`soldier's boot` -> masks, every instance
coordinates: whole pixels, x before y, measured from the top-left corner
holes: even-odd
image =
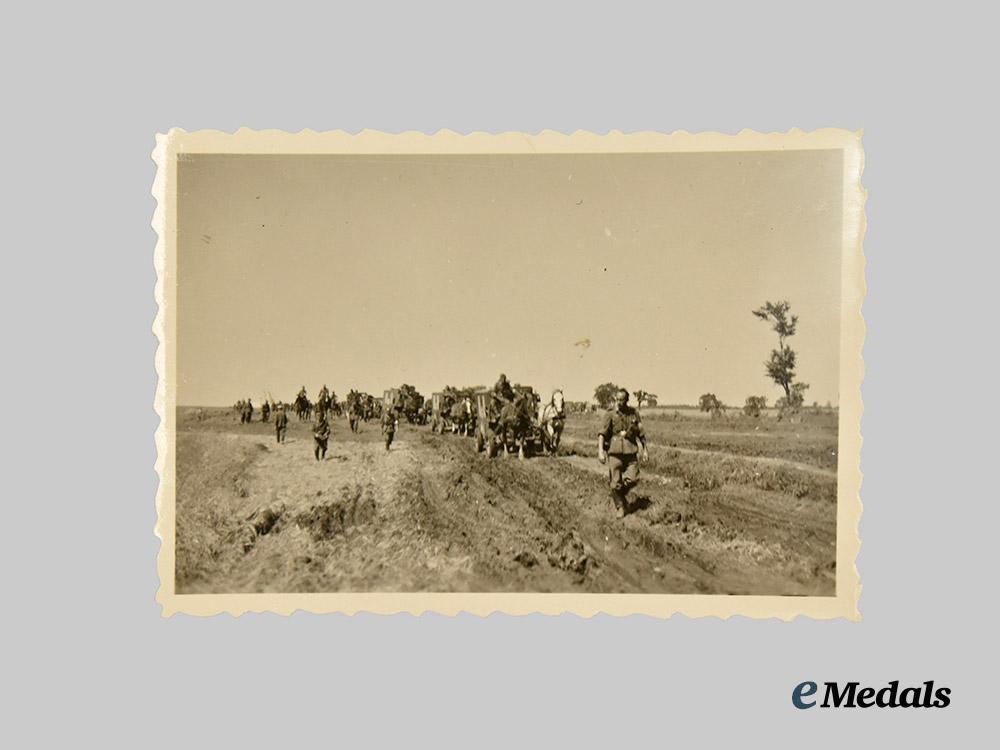
[[[625,513],[624,500],[624,495],[620,489],[612,489],[610,494],[611,494],[612,503],[616,518],[620,519],[624,518]]]
[[[628,494],[629,492],[629,487],[627,486],[622,489],[621,493],[622,511],[622,517],[628,515],[630,506]]]

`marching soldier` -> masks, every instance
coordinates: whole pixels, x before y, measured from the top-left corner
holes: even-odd
[[[398,426],[397,416],[395,410],[390,408],[386,408],[383,413],[381,421],[382,431],[385,442],[385,448],[388,453],[396,430]]]
[[[329,439],[331,431],[325,412],[322,410],[316,410],[316,422],[313,430],[315,445],[314,454],[317,461],[325,459]]]
[[[288,418],[283,404],[278,404],[274,422],[276,434],[276,442],[280,444],[284,442],[288,423]]]
[[[611,495],[617,518],[623,518],[627,511],[627,494],[638,482],[639,469],[637,461],[647,462],[648,456],[644,430],[638,412],[628,405],[629,394],[626,389],[619,389],[615,396],[615,405],[605,416],[598,438],[598,458],[601,463],[608,464]]]

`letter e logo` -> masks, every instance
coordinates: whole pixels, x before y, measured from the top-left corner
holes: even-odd
[[[813,695],[817,692],[817,685],[815,682],[807,681],[801,683],[795,687],[792,693],[792,702],[795,707],[799,709],[807,709],[815,706],[816,700],[806,702],[802,699]]]

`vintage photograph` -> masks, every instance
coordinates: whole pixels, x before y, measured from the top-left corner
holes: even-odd
[[[860,134],[837,131],[760,135],[364,134],[171,132],[157,141],[158,286],[161,591],[165,613],[261,610],[628,613],[856,617],[863,277]]]

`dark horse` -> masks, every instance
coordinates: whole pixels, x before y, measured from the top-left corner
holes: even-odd
[[[299,394],[294,403],[295,411],[300,421],[304,421],[311,418],[312,410],[312,405],[308,398],[304,394]]]
[[[513,402],[506,403],[501,409],[498,424],[498,433],[505,457],[512,446],[516,445],[518,449],[518,455],[520,459],[525,459],[525,444],[533,429],[533,417],[534,405],[531,398],[524,392],[517,394]]]

